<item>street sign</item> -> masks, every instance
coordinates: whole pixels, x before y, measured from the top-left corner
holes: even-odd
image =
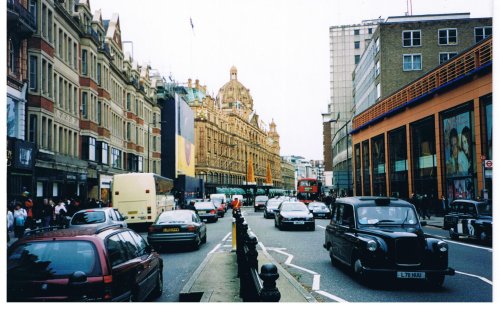
[[[493,165],[493,161],[491,160],[485,160],[484,163],[485,169],[492,169]]]

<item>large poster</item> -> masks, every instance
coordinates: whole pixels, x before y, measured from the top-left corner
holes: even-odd
[[[473,162],[472,139],[473,137],[469,111],[452,117],[447,118],[443,120],[444,138],[444,152],[446,168],[446,174],[448,178],[463,176],[469,176],[473,174]]]

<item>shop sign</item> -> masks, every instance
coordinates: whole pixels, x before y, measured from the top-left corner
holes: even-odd
[[[13,157],[14,161],[14,167],[18,169],[32,170],[34,166],[36,155],[36,148],[35,144],[27,142],[21,141],[16,141],[14,147],[14,153]]]

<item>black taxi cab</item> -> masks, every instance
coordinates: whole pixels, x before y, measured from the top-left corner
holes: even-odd
[[[454,275],[454,270],[448,266],[448,245],[445,241],[435,238],[426,238],[421,226],[426,222],[420,222],[414,206],[408,202],[396,198],[376,197],[347,197],[337,199],[332,210],[332,218],[325,230],[325,239],[324,248],[329,251],[330,258],[333,265],[344,264],[350,267],[358,279],[368,282],[381,275],[398,280],[418,280],[426,282],[433,286],[443,286],[445,275]]]
[[[444,217],[443,229],[449,230],[449,235],[451,239],[457,239],[461,236],[463,236],[487,242],[492,240],[492,206],[490,202],[461,199],[453,201],[450,206],[450,209]]]

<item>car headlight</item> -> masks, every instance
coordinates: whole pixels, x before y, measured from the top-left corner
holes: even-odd
[[[377,242],[374,240],[369,240],[367,243],[367,249],[372,252],[376,251],[376,250],[378,246]]]
[[[437,244],[437,247],[441,253],[442,251],[443,253],[448,251],[448,244],[444,241],[439,241]]]

